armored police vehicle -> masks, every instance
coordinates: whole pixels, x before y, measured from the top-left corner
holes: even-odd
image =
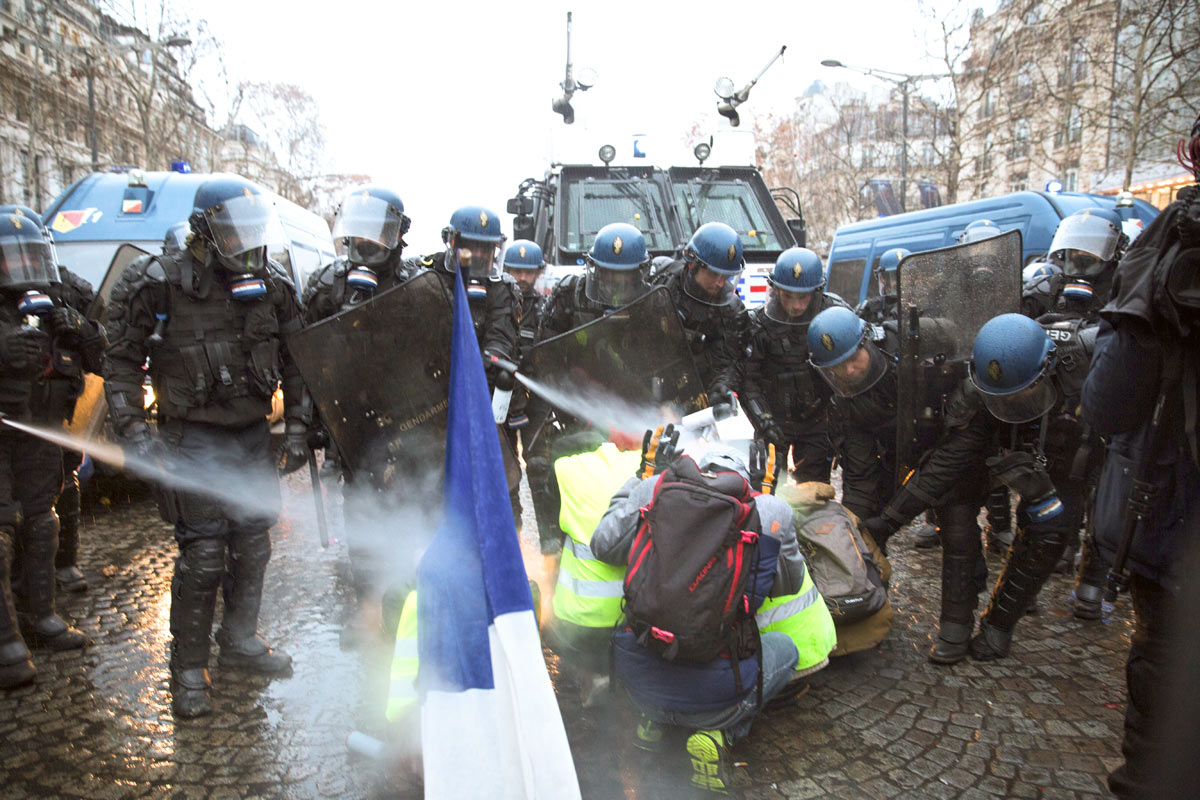
[[[651,257],[678,258],[695,230],[704,223],[718,221],[729,225],[740,234],[747,264],[738,288],[747,306],[761,305],[766,299],[766,277],[782,250],[805,243],[805,228],[797,193],[790,189],[769,189],[759,171],[753,166],[704,166],[712,151],[709,143],[700,143],[694,151],[700,165],[661,167],[644,164],[613,165],[617,150],[609,144],[599,148],[600,165],[553,163],[541,179],[529,178],[521,182],[516,196],[509,200],[507,210],[513,216],[513,237],[533,240],[542,248],[548,267],[543,290],[548,292],[563,275],[583,270],[584,257],[599,229],[612,222],[627,222],[642,231]],[[794,215],[786,219],[776,202]]]

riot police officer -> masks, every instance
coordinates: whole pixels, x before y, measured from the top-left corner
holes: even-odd
[[[130,453],[147,460],[169,456],[181,474],[232,473],[254,498],[253,506],[182,490],[159,489],[160,512],[174,527],[179,550],[172,582],[170,671],[173,711],[184,718],[212,711],[207,665],[217,589],[224,588],[224,614],[217,636],[220,666],[277,675],[290,669],[291,657],[268,646],[256,633],[271,542],[269,531],[281,510],[277,470],[286,474],[302,466],[308,458],[306,435],[311,412],[300,376],[287,351],[287,338],[303,325],[296,291],[280,267],[268,259],[268,245],[283,237],[272,199],[257,186],[240,177],[222,176],[206,180],[196,191],[186,250],[175,256],[146,257],[130,264],[113,290],[109,309],[112,340],[105,369],[105,387],[113,426]],[[283,448],[273,459],[267,420],[273,393],[282,381],[286,422]],[[146,419],[142,384],[146,357],[158,405],[158,434],[152,432]]]
[[[453,297],[455,272],[461,272],[470,303],[475,330],[487,372],[489,392],[499,383],[511,389],[511,375],[498,367],[488,356],[512,362],[517,354],[518,326],[518,289],[514,279],[502,271],[500,255],[504,241],[499,218],[493,211],[480,206],[464,206],[453,212],[449,224],[441,232],[446,247],[444,251],[409,262],[408,265],[434,270]]]
[[[873,272],[879,295],[866,299],[855,308],[855,314],[872,324],[880,325],[889,320],[894,320],[898,318],[896,287],[900,262],[912,252],[904,248],[892,248],[882,253],[875,265]]]
[[[943,599],[942,623],[930,659],[938,663],[953,663],[970,655],[977,660],[990,660],[1007,656],[1015,624],[1027,611],[1081,521],[1084,497],[1081,484],[1069,479],[1070,463],[1045,447],[1047,439],[1072,432],[1057,433],[1059,413],[1068,401],[1062,387],[1066,380],[1052,339],[1040,325],[1019,313],[1000,315],[986,323],[976,336],[970,363],[970,377],[955,400],[957,425],[896,494],[881,517],[866,521],[867,529],[905,521],[929,501],[962,482],[960,476],[984,468],[1021,497],[1017,512],[1021,524],[976,636],[971,638],[976,597],[975,590]],[[978,535],[943,539],[944,577],[950,559],[971,564],[979,559],[980,541]]]
[[[347,190],[337,208],[333,229],[338,258],[310,276],[304,292],[304,319],[310,325],[368,301],[378,293],[399,285],[410,277],[413,270],[402,258],[404,236],[412,224],[397,193],[385,187],[367,184],[353,187]],[[373,505],[368,499],[373,487],[364,485],[348,470],[343,476],[343,512],[346,522],[347,549],[358,608],[363,609],[380,598],[386,567],[386,546],[376,540],[377,528],[366,516]],[[310,438],[310,443],[324,447],[326,474],[336,474],[342,466],[336,447],[323,430]],[[342,641],[346,647],[368,638],[368,627],[359,615],[354,615],[352,624],[345,629]]]
[[[741,382],[739,365],[748,342],[749,332],[748,318],[743,304],[736,291],[737,281],[744,267],[743,247],[739,234],[722,222],[709,222],[699,227],[686,245],[683,258],[655,275],[655,285],[666,286],[678,311],[700,374],[701,385],[707,390],[710,405],[729,401]]]
[[[864,520],[878,515],[893,493],[895,480],[897,361],[898,345],[894,330],[868,324],[847,308],[834,306],[819,313],[807,328],[809,362],[832,390],[829,413],[830,425],[842,468],[843,505]]]
[[[390,189],[375,185],[360,185],[347,190],[338,207],[333,228],[333,236],[338,253],[337,259],[311,275],[304,291],[305,320],[311,324],[365,301],[375,294],[403,282],[411,273],[402,260],[403,238],[411,223],[400,197]]]
[[[1099,310],[1109,299],[1117,264],[1129,241],[1122,229],[1120,216],[1114,211],[1103,209],[1085,209],[1063,219],[1056,231],[1050,247],[1049,256],[1051,262],[1062,267],[1062,279],[1057,284],[1057,291],[1051,311],[1075,318],[1096,319]]]
[[[955,241],[959,244],[965,244],[984,240],[1001,234],[1002,232],[995,223],[988,219],[980,219],[970,223],[962,230]]]
[[[1050,245],[1051,264],[1061,267],[1061,275],[1051,280],[1051,295],[1047,313],[1038,318],[1058,344],[1094,341],[1099,327],[1099,309],[1109,300],[1118,263],[1129,243],[1118,212],[1106,209],[1086,209],[1063,218]],[[1089,525],[1084,534],[1076,585],[1075,616],[1085,619],[1098,619],[1102,611],[1102,589],[1108,569],[1108,562],[1100,553]],[[1080,431],[1077,450],[1063,456],[1074,461],[1073,479],[1086,483],[1090,494],[1096,490],[1103,459],[1103,444],[1088,423],[1075,419]],[[1069,568],[1079,544],[1078,536],[1072,536],[1068,543],[1064,567]],[[1077,399],[1082,381],[1075,386]],[[1078,357],[1090,358],[1090,350]]]
[[[836,295],[822,291],[825,281],[820,256],[807,248],[793,247],[780,254],[769,278],[770,294],[764,306],[750,313],[750,337],[742,384],[742,399],[748,415],[759,436],[775,444],[782,459],[791,449],[795,481],[829,482],[833,450],[829,437],[826,414],[829,389],[817,376],[809,362],[808,329],[813,318],[823,310],[833,307],[850,308]]]
[[[549,339],[603,317],[606,313],[635,301],[649,290],[646,280],[649,259],[643,234],[635,227],[626,223],[611,223],[600,229],[585,256],[585,273],[568,275],[556,285],[542,314],[536,341]],[[557,481],[551,471],[553,442],[578,431],[581,424],[556,412],[553,420],[546,422],[534,445],[524,456],[538,525],[541,549],[544,554],[552,555],[560,551],[563,534],[558,530],[559,504]],[[537,420],[547,414],[541,400],[531,397],[530,417]]]
[[[518,344],[515,362],[520,365],[535,343],[546,299],[537,289],[537,283],[543,274],[546,265],[540,246],[529,240],[519,239],[510,244],[505,251],[503,262],[504,272],[513,278],[519,291],[518,306]],[[529,423],[528,409],[529,395],[524,387],[516,386],[510,401],[505,427],[514,452],[518,449],[519,440]],[[511,494],[515,520],[520,528],[522,515],[518,489],[514,489]]]

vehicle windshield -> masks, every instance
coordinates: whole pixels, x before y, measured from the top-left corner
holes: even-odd
[[[673,185],[684,231],[694,231],[707,222],[723,222],[737,231],[744,249],[751,251],[771,250],[778,251],[784,249],[771,225],[769,219],[751,185],[742,179],[704,176],[691,178],[684,182],[676,179]]]
[[[565,203],[562,211],[565,228],[562,249],[579,253],[589,249],[598,231],[606,225],[615,222],[626,222],[639,229],[645,237],[647,250],[671,253],[674,247],[665,216],[665,198],[659,186],[651,180],[634,178],[602,180],[589,177],[567,183],[565,189]]]

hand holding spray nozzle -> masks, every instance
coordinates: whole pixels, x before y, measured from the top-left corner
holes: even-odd
[[[515,363],[485,351],[483,355],[486,370],[492,375],[494,387],[492,402],[494,420],[497,425],[503,424],[507,419],[512,392],[518,367]]]

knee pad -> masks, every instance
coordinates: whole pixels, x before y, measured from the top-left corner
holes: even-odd
[[[270,560],[271,552],[271,543],[268,529],[255,529],[235,532],[231,538],[231,556],[238,567],[254,570],[263,569]]]
[[[223,540],[216,538],[202,538],[187,542],[182,546],[180,556],[177,562],[177,570],[193,577],[200,582],[215,588],[219,583],[226,570],[226,547]]]

